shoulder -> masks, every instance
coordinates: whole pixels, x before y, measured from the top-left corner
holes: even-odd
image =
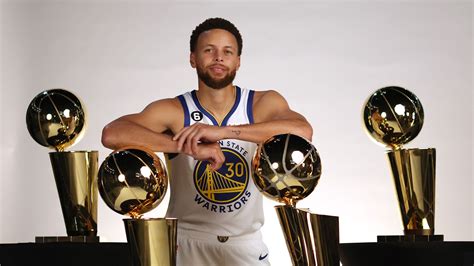
[[[154,121],[168,126],[172,125],[176,121],[182,120],[183,115],[183,110],[180,101],[176,98],[169,98],[157,100],[147,105],[139,115],[145,120]]]
[[[160,127],[161,131],[168,129],[172,131],[172,132],[176,132],[182,127],[184,119],[184,113],[183,108],[178,98],[176,97],[174,98],[170,98],[158,100],[151,103],[147,106],[143,110],[140,114],[141,118],[149,124],[153,124]]]
[[[254,106],[258,106],[261,104],[271,104],[286,103],[285,99],[280,93],[275,90],[265,90],[263,91],[255,91],[254,96],[254,103],[253,101]]]
[[[265,91],[255,91],[253,106],[254,121],[257,123],[266,121],[270,121],[281,115],[289,110],[289,106],[287,102],[283,96],[275,90],[267,90]]]
[[[149,104],[145,107],[141,113],[142,115],[149,116],[162,115],[166,113],[174,114],[179,111],[182,110],[181,105],[178,99],[176,98],[165,98],[167,99],[163,99],[157,100]]]

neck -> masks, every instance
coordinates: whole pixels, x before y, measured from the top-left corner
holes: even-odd
[[[235,88],[231,83],[229,85],[221,89],[213,89],[206,86],[199,86],[197,94],[199,101],[204,108],[212,114],[213,114],[218,121],[222,121],[232,107],[235,100]]]

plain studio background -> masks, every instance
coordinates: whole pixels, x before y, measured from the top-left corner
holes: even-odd
[[[189,65],[189,36],[194,27],[208,17],[225,17],[235,23],[242,33],[244,42],[241,69],[236,78],[236,84],[255,89],[276,89],[286,97],[293,109],[305,115],[314,127],[314,144],[322,157],[323,175],[314,193],[299,203],[297,207],[309,207],[313,212],[340,216],[340,242],[374,242],[377,235],[402,234],[402,225],[393,183],[384,148],[369,139],[362,124],[361,111],[366,98],[376,89],[390,85],[402,86],[412,91],[421,99],[425,113],[425,124],[419,136],[405,147],[436,147],[437,153],[436,231],[450,241],[473,241],[472,106],[472,2],[398,2],[388,1],[366,2],[310,2],[270,1],[231,3],[196,1],[179,2],[139,1],[1,1],[1,105],[0,242],[32,242],[37,235],[66,235],[47,149],[35,143],[27,131],[25,121],[26,108],[33,97],[43,90],[53,88],[65,88],[79,96],[87,106],[89,127],[82,141],[68,150],[100,150],[100,162],[110,153],[100,143],[101,130],[106,123],[124,114],[141,111],[147,104],[157,99],[174,96],[197,87],[196,73]],[[263,230],[273,264],[287,266],[290,262],[283,236],[273,208],[276,203],[265,198],[266,223]],[[122,217],[111,210],[99,199],[98,231],[102,241],[126,241]],[[165,200],[149,217],[162,217],[168,205]]]

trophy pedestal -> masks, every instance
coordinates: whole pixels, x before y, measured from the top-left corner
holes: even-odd
[[[35,239],[35,243],[97,243],[101,242],[98,240],[100,240],[99,236],[36,236]]]
[[[410,242],[443,242],[444,240],[444,235],[387,235],[383,236],[377,236],[377,243],[391,243]]]
[[[380,243],[344,243],[340,245],[340,249],[341,261],[344,266],[470,266],[474,265],[474,242],[463,242],[441,241],[437,242],[402,242]]]

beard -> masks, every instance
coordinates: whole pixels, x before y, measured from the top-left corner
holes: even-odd
[[[236,69],[232,70],[226,75],[222,78],[218,79],[213,78],[208,71],[204,71],[204,70],[198,67],[195,69],[197,70],[197,74],[200,80],[202,81],[209,87],[216,90],[221,89],[227,86],[232,83],[236,75]]]

